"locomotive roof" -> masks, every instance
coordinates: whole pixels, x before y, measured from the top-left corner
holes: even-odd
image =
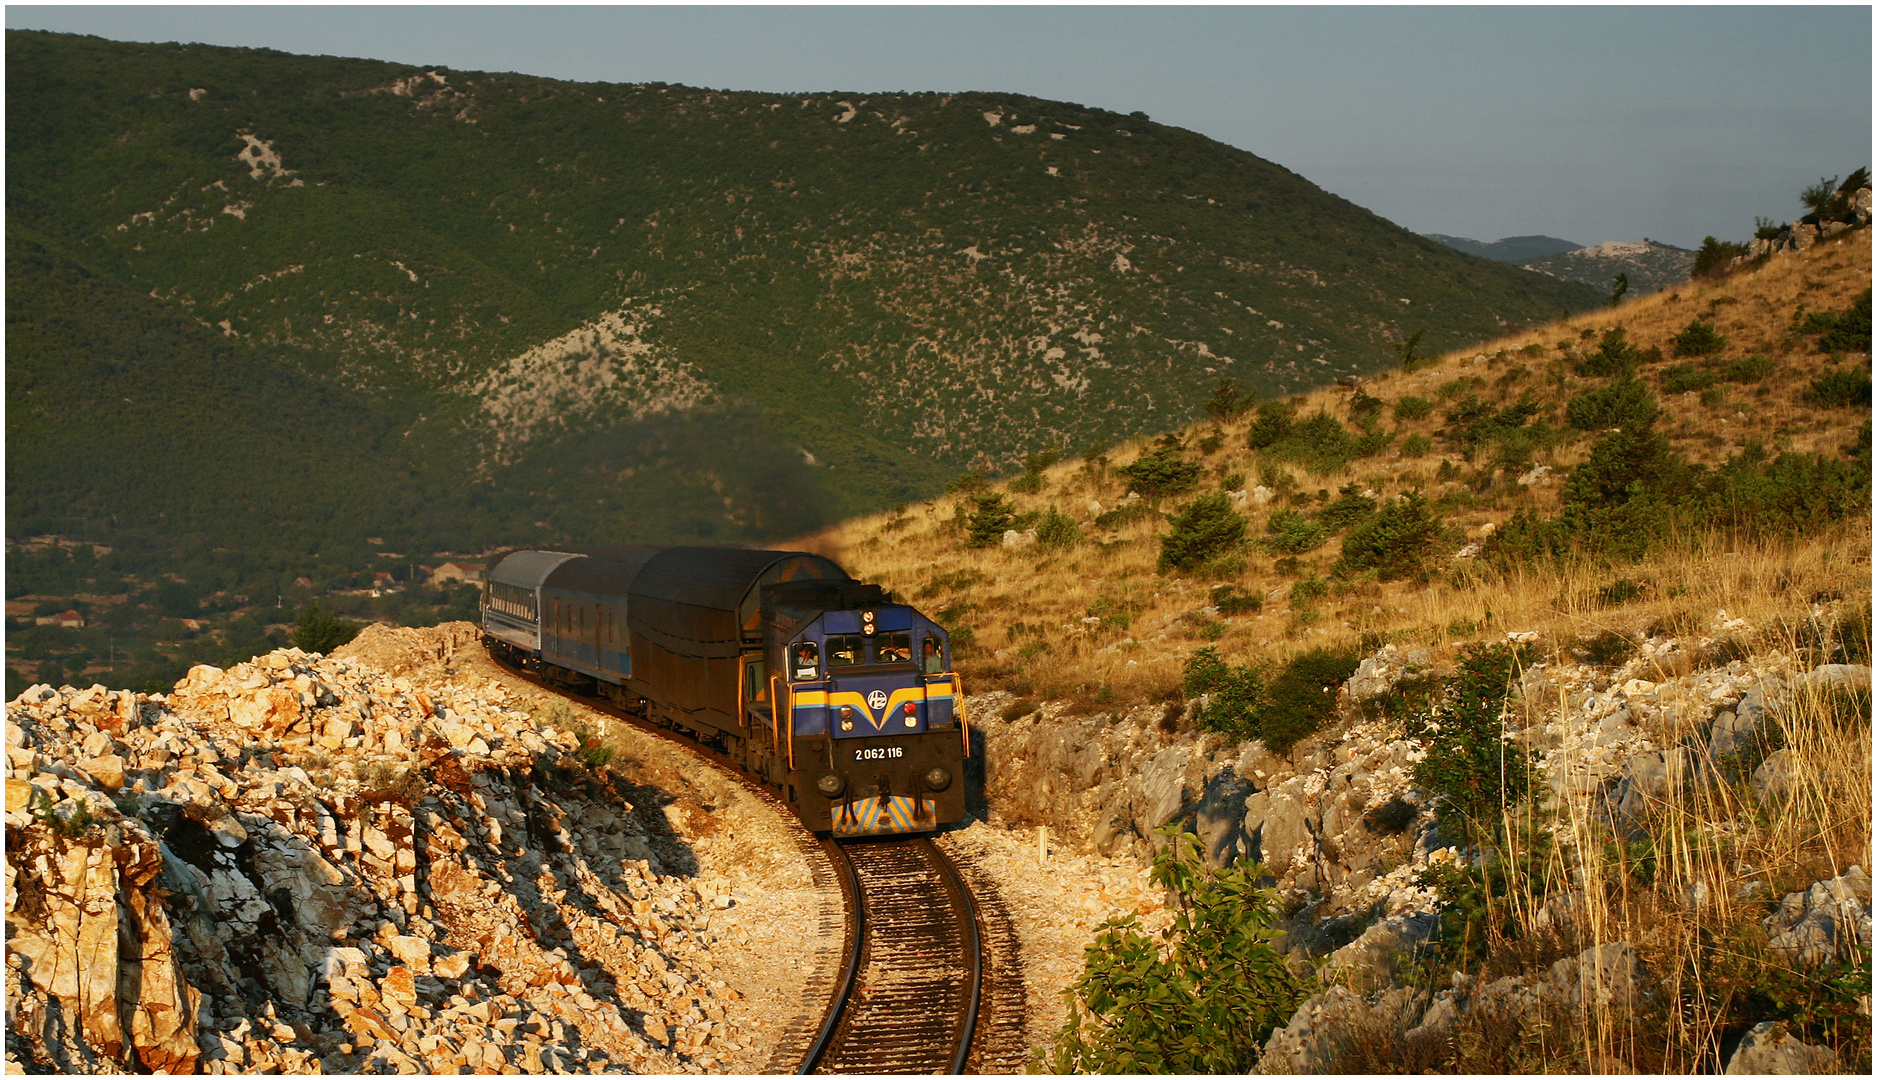
[[[758,582],[805,577],[842,581],[852,580],[845,570],[824,557],[803,552],[695,547],[663,549],[646,562],[632,586],[632,595],[718,610],[735,611]],[[773,567],[779,567],[776,576],[765,573]],[[777,566],[799,560],[795,566]]]
[[[493,584],[503,584],[531,590],[537,589],[554,569],[567,561],[585,558],[578,553],[558,551],[524,550],[514,552],[503,558],[488,574],[488,580]]]

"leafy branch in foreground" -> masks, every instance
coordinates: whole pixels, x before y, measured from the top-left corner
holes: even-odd
[[[1246,1072],[1269,1033],[1289,1018],[1312,989],[1311,980],[1290,970],[1270,941],[1275,935],[1272,893],[1256,884],[1265,868],[1250,861],[1216,871],[1203,865],[1198,838],[1176,824],[1157,830],[1172,840],[1155,858],[1151,881],[1170,890],[1175,902],[1173,924],[1156,939],[1141,932],[1136,917],[1106,922],[1086,951],[1085,972],[1067,993],[1070,1013],[1046,1065],[1057,1073],[1221,1074]]]

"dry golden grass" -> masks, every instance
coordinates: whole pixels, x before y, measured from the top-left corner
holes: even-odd
[[[1655,651],[1651,678],[1663,682],[1741,655],[1800,669],[1822,612],[1830,620],[1871,608],[1871,537],[1868,517],[1806,537],[1754,542],[1711,534],[1681,537],[1643,561],[1619,565],[1592,558],[1540,562],[1499,571],[1471,562],[1448,562],[1426,583],[1337,582],[1314,606],[1287,601],[1297,580],[1326,574],[1340,551],[1335,539],[1281,573],[1270,556],[1251,554],[1243,571],[1224,581],[1157,573],[1162,520],[1095,529],[1091,501],[1113,509],[1127,492],[1116,469],[1151,446],[1143,440],[1107,452],[1107,462],[1065,461],[1046,470],[1038,493],[1004,491],[1019,512],[1056,508],[1083,523],[1085,541],[1061,552],[964,546],[959,495],[849,522],[808,542],[975,638],[960,662],[970,689],[999,687],[1097,710],[1177,696],[1184,662],[1198,647],[1216,643],[1230,662],[1277,663],[1306,648],[1366,646],[1383,639],[1435,648],[1516,631],[1536,631],[1549,660],[1569,662],[1575,647],[1602,634],[1679,639],[1681,649]],[[1526,895],[1580,890],[1579,922],[1562,937],[1545,928],[1535,901],[1514,901],[1517,936],[1496,942],[1491,976],[1537,966],[1594,942],[1631,941],[1658,988],[1646,1016],[1599,1007],[1550,1018],[1536,1029],[1475,1017],[1446,1045],[1406,1047],[1393,1030],[1355,1039],[1350,1062],[1364,1071],[1718,1071],[1723,1039],[1740,1033],[1743,1002],[1816,977],[1793,971],[1765,949],[1764,904],[1737,891],[1750,878],[1781,894],[1871,861],[1871,727],[1808,691],[1781,718],[1798,794],[1764,800],[1743,783],[1683,783],[1650,807],[1646,849],[1617,836],[1584,798],[1534,803],[1524,817],[1554,838]],[[1477,538],[1522,508],[1556,513],[1558,485],[1522,486],[1443,451],[1403,460],[1401,442],[1441,427],[1442,387],[1472,377],[1482,398],[1509,402],[1530,389],[1563,428],[1562,403],[1591,384],[1571,370],[1608,327],[1622,325],[1638,348],[1660,347],[1665,359],[1643,371],[1665,408],[1659,426],[1689,460],[1715,465],[1755,439],[1772,451],[1839,453],[1869,413],[1812,408],[1801,393],[1832,362],[1791,329],[1796,310],[1843,311],[1870,283],[1870,233],[1865,229],[1724,281],[1691,285],[1456,352],[1417,372],[1380,375],[1363,388],[1391,404],[1407,394],[1439,401],[1433,417],[1399,425],[1393,452],[1320,477],[1246,449],[1251,417],[1182,432],[1187,454],[1207,469],[1201,491],[1216,490],[1226,475],[1283,475],[1306,498],[1353,481],[1383,497],[1422,488],[1449,524]],[[1662,368],[1674,362],[1672,339],[1697,317],[1728,334],[1727,360],[1759,352],[1776,361],[1776,375],[1756,385],[1724,385],[1724,403],[1662,393]],[[1216,584],[1232,584],[1265,598],[1260,614],[1218,618],[1206,610]],[[1869,1016],[1826,1038],[1853,1069],[1869,1067]],[[1707,715],[1695,708],[1650,734],[1660,748],[1696,741]],[[1540,452],[1537,462],[1568,468],[1581,460],[1595,440],[1583,435]],[[1324,409],[1346,420],[1348,392],[1330,387],[1296,400],[1302,414]],[[1261,508],[1242,504],[1255,538],[1281,499]],[[1599,596],[1620,578],[1637,586],[1626,601]]]
[[[1287,602],[1297,579],[1327,573],[1340,551],[1334,539],[1280,573],[1271,557],[1250,553],[1244,572],[1222,581],[1156,573],[1163,524],[1155,518],[1108,531],[1094,528],[1092,502],[1113,509],[1127,491],[1127,479],[1103,461],[1070,460],[1045,469],[1041,491],[1023,495],[997,483],[1019,512],[1057,508],[1083,524],[1085,542],[1058,554],[1005,548],[967,549],[953,519],[969,501],[959,494],[852,521],[800,542],[843,559],[851,573],[889,586],[925,610],[976,635],[960,666],[974,683],[1093,705],[1136,703],[1170,695],[1192,650],[1215,641],[1227,659],[1280,661],[1305,648],[1353,645],[1365,635],[1439,646],[1489,631],[1536,630],[1555,643],[1610,627],[1631,632],[1661,619],[1702,626],[1722,607],[1762,624],[1799,619],[1813,592],[1869,597],[1868,532],[1861,524],[1812,540],[1720,550],[1713,538],[1691,538],[1643,564],[1614,570],[1596,563],[1533,566],[1502,575],[1457,562],[1425,586],[1401,583],[1342,585],[1314,605]],[[1531,389],[1562,428],[1562,402],[1595,382],[1571,374],[1571,365],[1609,326],[1623,325],[1638,348],[1661,347],[1666,360],[1645,370],[1667,413],[1660,425],[1689,459],[1714,464],[1755,438],[1772,450],[1839,452],[1865,414],[1807,406],[1800,394],[1827,363],[1810,338],[1788,333],[1795,309],[1841,310],[1870,284],[1870,233],[1860,230],[1736,277],[1643,298],[1454,353],[1412,373],[1384,373],[1363,388],[1390,403],[1410,394],[1441,401],[1439,388],[1466,376],[1484,380],[1483,397],[1510,401]],[[1464,462],[1453,449],[1404,460],[1398,447],[1410,434],[1432,434],[1442,423],[1438,409],[1423,421],[1397,424],[1396,449],[1329,476],[1266,460],[1246,446],[1251,416],[1221,424],[1202,422],[1182,433],[1188,456],[1207,468],[1201,491],[1213,490],[1230,474],[1287,476],[1300,498],[1327,496],[1352,481],[1384,497],[1419,488],[1436,500],[1447,524],[1477,538],[1522,508],[1555,513],[1559,485],[1541,482],[1528,487]],[[1728,359],[1759,352],[1776,359],[1777,374],[1757,385],[1725,386],[1728,404],[1708,407],[1694,394],[1661,396],[1660,369],[1673,361],[1672,339],[1695,317],[1713,320],[1729,336]],[[1262,613],[1214,620],[1203,611],[1216,584],[1233,584],[1265,598]],[[1588,598],[1620,576],[1648,584],[1644,598],[1612,612]],[[1538,462],[1567,468],[1581,459],[1595,439],[1569,432],[1566,441],[1539,453]],[[1331,387],[1297,399],[1301,415],[1323,409],[1346,419],[1348,391]],[[1108,451],[1105,462],[1124,465],[1150,445],[1143,440]],[[1282,498],[1264,507],[1244,506],[1255,538]],[[1217,434],[1218,449],[1204,454],[1198,443]]]

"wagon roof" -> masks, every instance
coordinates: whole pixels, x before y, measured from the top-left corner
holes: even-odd
[[[567,561],[585,557],[577,553],[557,551],[524,550],[515,552],[505,557],[488,574],[491,583],[509,585],[531,590],[537,589],[554,569]]]
[[[780,563],[799,561],[797,567],[782,567],[783,575],[838,580],[852,580],[845,570],[824,557],[803,552],[692,547],[665,549],[647,561],[633,584],[631,595],[726,611],[736,611],[757,583],[780,578],[764,573]]]

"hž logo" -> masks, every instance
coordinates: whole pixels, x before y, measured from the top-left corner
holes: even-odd
[[[870,707],[877,712],[885,708],[888,701],[888,696],[886,692],[876,688],[868,694],[867,701]]]

